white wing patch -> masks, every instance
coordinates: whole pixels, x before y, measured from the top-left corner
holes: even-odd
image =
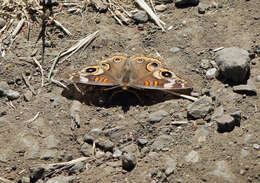
[[[83,76],[80,76],[79,78],[79,82],[84,84],[88,83],[89,79]]]
[[[169,83],[164,84],[164,88],[170,89],[171,88],[172,88],[175,83],[176,80],[174,79],[168,79]]]

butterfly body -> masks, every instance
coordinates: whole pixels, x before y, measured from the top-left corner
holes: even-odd
[[[131,58],[124,56],[114,56],[101,61],[100,60],[97,65],[86,66],[76,71],[66,74],[68,75],[64,78],[76,84],[79,83],[89,85],[102,86],[108,89],[113,88],[122,88],[122,90],[128,90],[129,88],[155,90],[176,91],[174,92],[183,91],[191,91],[192,87],[190,82],[178,76],[175,72],[171,70],[166,68],[161,60],[154,58],[142,56]]]

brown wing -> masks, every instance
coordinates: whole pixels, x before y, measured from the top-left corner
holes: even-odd
[[[192,90],[191,82],[182,78],[179,76],[174,72],[164,67],[163,66],[163,62],[157,59],[146,57],[135,57],[132,61],[132,67],[135,72],[132,72],[131,79],[131,86],[135,88],[152,89],[168,90],[177,91]],[[136,61],[139,59],[143,59],[143,62],[139,61],[140,62]],[[154,67],[157,65],[153,63],[158,63],[157,67]]]

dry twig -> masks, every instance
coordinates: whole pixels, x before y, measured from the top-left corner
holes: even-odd
[[[44,84],[44,71],[41,65],[34,56],[33,58],[32,56],[32,58],[37,65],[40,69],[40,70],[42,77],[41,76],[42,83],[41,85],[43,88]]]
[[[29,81],[24,74],[25,73],[22,73],[22,77],[25,83],[25,84],[33,94],[34,95],[36,95],[36,93],[34,89],[31,85]]]

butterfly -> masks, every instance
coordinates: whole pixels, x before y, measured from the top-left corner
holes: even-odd
[[[99,61],[97,65],[88,65],[78,70],[70,72],[65,75],[65,79],[75,84],[83,84],[91,86],[100,86],[104,87],[104,90],[108,90],[116,88],[120,88],[123,90],[135,89],[140,90],[161,90],[170,93],[180,95],[177,93],[190,93],[192,90],[192,86],[190,81],[183,78],[177,74],[172,70],[166,68],[164,63],[160,59],[149,57],[143,56],[129,57],[120,55],[116,55],[103,60]]]

